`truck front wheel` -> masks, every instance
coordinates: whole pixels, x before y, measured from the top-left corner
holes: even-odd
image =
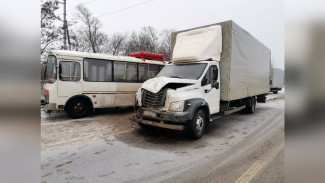
[[[192,119],[193,120],[188,121],[187,128],[187,130],[189,134],[192,138],[196,140],[201,138],[205,130],[206,121],[206,117],[204,111],[202,109],[198,109],[200,110],[197,110]]]

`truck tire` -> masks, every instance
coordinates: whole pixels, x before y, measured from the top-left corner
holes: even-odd
[[[250,104],[246,105],[246,107],[245,111],[250,114],[251,114],[255,113],[256,107],[256,99],[253,97],[252,96]]]
[[[196,140],[201,138],[205,130],[206,122],[206,117],[204,111],[202,109],[198,109],[200,110],[197,110],[192,119],[189,121],[188,122],[186,127],[187,131],[191,137],[192,138]]]
[[[78,99],[73,99],[69,104],[67,108],[67,113],[70,118],[76,119],[85,117],[90,114],[91,110],[91,105],[88,100],[87,100],[83,98],[76,98]]]
[[[274,94],[278,94],[278,89],[276,89],[274,90],[273,91]]]

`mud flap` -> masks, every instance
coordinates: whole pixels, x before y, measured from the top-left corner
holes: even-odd
[[[257,98],[257,102],[262,103],[266,103],[266,94],[262,94],[264,95],[258,95]]]

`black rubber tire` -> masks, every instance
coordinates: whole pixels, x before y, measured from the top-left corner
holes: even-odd
[[[77,98],[79,99],[75,99],[70,102],[67,108],[67,113],[70,118],[75,119],[82,118],[88,116],[91,112],[92,107],[91,106],[90,102],[88,100],[81,98]]]
[[[253,96],[253,98],[251,98],[251,101],[249,105],[247,105],[245,109],[247,113],[251,114],[255,113],[256,107],[256,100]]]
[[[201,138],[205,130],[206,124],[206,117],[204,111],[202,109],[198,109],[200,110],[197,110],[192,119],[193,120],[188,121],[187,125],[186,126],[187,131],[191,138],[195,139],[196,140]],[[199,122],[201,124],[198,127],[200,130],[198,131],[197,129],[197,124],[198,120],[203,120]]]
[[[278,94],[278,89],[277,89],[273,91],[274,94]]]

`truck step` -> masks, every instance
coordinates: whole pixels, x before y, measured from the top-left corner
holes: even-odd
[[[246,106],[243,106],[230,110],[224,112],[224,115],[228,115],[239,111],[245,108],[246,108]]]

